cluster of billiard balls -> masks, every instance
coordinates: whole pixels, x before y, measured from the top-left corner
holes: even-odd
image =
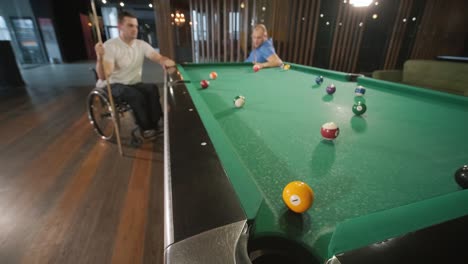
[[[244,106],[245,102],[246,101],[244,96],[239,95],[234,98],[234,105],[236,108],[240,108]],[[203,80],[199,82],[202,89],[207,89],[209,86],[210,82],[207,80]],[[209,78],[212,80],[214,80],[218,78],[218,74],[216,72],[212,72],[209,74]]]
[[[282,197],[285,204],[290,210],[296,213],[303,213],[309,209],[313,205],[314,199],[314,193],[311,187],[301,181],[293,181],[286,185],[283,190]],[[321,126],[321,134],[324,139],[332,140],[339,136],[339,127],[333,122],[328,122]],[[464,189],[468,189],[468,164],[455,171],[455,179],[458,185]],[[365,113],[367,109],[366,105],[360,101],[352,106],[353,113],[359,116]],[[234,106],[237,108],[241,108],[245,103],[245,97],[240,95],[234,98]],[[363,86],[358,86],[355,90],[356,96],[363,96],[366,90]],[[326,92],[331,95],[336,92],[336,87],[333,83],[326,87]],[[200,83],[201,87],[205,89],[209,87],[209,81],[203,79]],[[324,80],[323,76],[316,77],[316,84],[321,85]],[[210,79],[215,80],[219,75],[215,72],[211,72],[209,75]],[[285,64],[284,70],[289,70],[290,66]],[[254,66],[254,71],[257,72],[260,68]]]
[[[235,107],[237,108],[241,108],[245,105],[246,99],[244,96],[240,95],[239,95],[235,97],[233,101]],[[200,85],[202,89],[206,89],[209,87],[210,83],[208,80],[201,80],[200,83]],[[216,72],[212,72],[208,75],[211,80],[215,80],[218,78],[218,74]],[[290,69],[290,65],[288,64],[284,64],[280,67],[284,70],[288,70]],[[257,65],[254,65],[252,69],[253,69],[254,72],[258,72],[261,68]]]
[[[363,102],[359,101],[358,102],[354,104],[352,110],[355,115],[361,115],[365,113],[367,109],[367,107]],[[364,95],[366,91],[364,87],[362,86],[358,86],[355,90],[355,91],[356,96],[362,96]],[[327,86],[326,90],[327,94],[331,95],[335,93],[336,91],[336,86],[333,84],[331,84]],[[316,83],[320,85],[321,84],[323,83],[323,78],[324,77],[320,76],[316,78]]]
[[[333,122],[329,122],[322,125],[321,130],[321,134],[324,139],[329,140],[333,140],[338,137],[339,133],[339,127]],[[367,111],[367,106],[363,102],[359,101],[353,105],[352,110],[355,115],[359,116],[363,114]],[[356,96],[363,96],[367,90],[363,86],[358,86],[355,90]],[[336,86],[333,84],[331,84],[326,87],[327,94],[331,95],[336,92]],[[318,76],[315,80],[317,85],[321,85],[324,80],[323,76]]]
[[[314,191],[306,183],[299,181],[293,181],[286,185],[283,190],[282,197],[285,204],[291,211],[298,213],[303,213],[309,209],[312,205],[314,200]],[[339,127],[333,122],[329,122],[322,125],[321,130],[322,137],[327,140],[334,140],[339,134]],[[464,165],[455,172],[455,180],[460,187],[464,189],[468,189],[468,165]],[[359,116],[366,112],[367,108],[365,104],[360,101],[353,106],[353,112]],[[355,90],[356,96],[363,96],[365,93],[365,88],[359,85]],[[332,84],[326,87],[326,91],[329,95],[336,93],[336,86]],[[316,83],[320,86],[323,82],[323,76],[316,77]]]
[[[311,187],[305,183],[300,181],[293,181],[288,184],[284,187],[282,195],[283,201],[288,208],[292,211],[298,213],[302,213],[308,210],[312,206],[314,199],[314,193]],[[333,122],[329,122],[322,125],[321,130],[321,134],[324,139],[328,140],[332,140],[338,137],[340,131],[338,126]],[[353,106],[353,112],[357,115],[361,115],[365,113],[367,109],[366,105],[360,101]],[[330,96],[336,92],[336,87],[333,83],[326,87],[326,91]],[[361,86],[358,86],[355,91],[357,96],[363,96],[365,93],[365,88]],[[323,76],[318,76],[315,81],[318,85],[322,84],[324,80]],[[468,178],[468,172],[466,177]]]

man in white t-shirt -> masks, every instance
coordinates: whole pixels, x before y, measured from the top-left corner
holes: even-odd
[[[108,40],[102,45],[98,43],[95,48],[97,56],[97,60],[96,68],[99,79],[104,80],[108,78],[111,85],[113,97],[114,96],[128,102],[134,111],[136,120],[142,131],[143,138],[155,138],[158,122],[162,115],[161,105],[159,99],[159,93],[156,85],[142,83],[142,68],[145,57],[155,62],[159,63],[163,67],[171,67],[175,66],[174,61],[161,55],[152,48],[147,42],[137,39],[138,29],[138,21],[133,15],[127,12],[121,12],[118,18],[119,37]],[[102,64],[106,71],[101,67]]]

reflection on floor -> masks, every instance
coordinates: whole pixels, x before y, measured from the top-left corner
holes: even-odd
[[[86,99],[95,82],[89,68],[94,66],[90,63],[48,65],[21,70],[28,86],[0,99],[0,263],[163,263],[163,195],[162,191],[163,169],[162,138],[143,144],[138,150],[126,145],[124,157],[119,156],[116,145],[99,139],[88,122],[86,111]],[[156,65],[145,65],[144,82],[160,82],[162,78],[161,69]]]

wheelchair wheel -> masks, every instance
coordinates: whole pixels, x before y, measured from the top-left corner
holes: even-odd
[[[89,94],[87,103],[88,105],[88,117],[92,126],[97,134],[103,139],[108,141],[113,138],[115,129],[114,124],[112,118],[112,111],[110,103],[106,95],[98,90],[94,90]],[[119,121],[117,116],[117,122]]]

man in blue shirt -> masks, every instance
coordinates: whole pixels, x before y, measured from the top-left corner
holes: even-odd
[[[268,39],[268,35],[266,27],[262,24],[257,24],[254,29],[252,33],[252,50],[249,56],[244,62],[252,62],[260,68],[273,67],[277,67],[281,66],[283,62],[277,55],[273,46],[272,39]]]

